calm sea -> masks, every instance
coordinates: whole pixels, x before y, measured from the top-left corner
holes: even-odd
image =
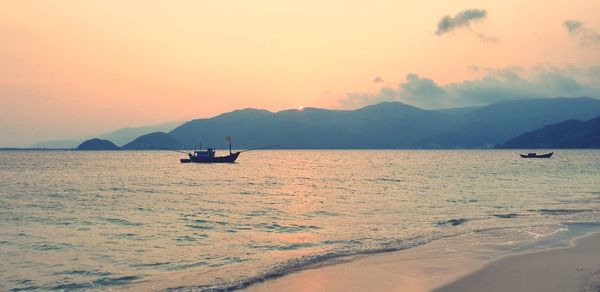
[[[174,287],[187,283],[200,287],[225,287],[283,273],[339,256],[405,249],[442,238],[472,233],[488,241],[527,243],[564,229],[564,221],[600,221],[600,151],[558,151],[552,159],[520,159],[517,151],[470,150],[444,151],[297,151],[278,150],[243,153],[235,164],[180,164],[178,153],[156,151],[108,152],[34,151],[0,152],[0,290],[118,288],[141,283],[154,283]]]

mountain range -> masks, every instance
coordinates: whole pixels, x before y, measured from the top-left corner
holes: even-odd
[[[226,147],[225,135],[233,135],[235,148],[248,148],[277,144],[282,148],[313,149],[323,148],[338,149],[360,148],[379,149],[412,148],[491,148],[519,135],[547,125],[561,122],[571,119],[587,120],[600,115],[600,100],[586,97],[572,98],[530,99],[506,101],[479,107],[437,110],[427,110],[397,102],[385,102],[353,110],[331,110],[315,108],[305,108],[301,110],[287,110],[276,112],[258,109],[244,109],[222,114],[212,118],[191,120],[166,133],[158,132],[144,135],[123,146],[122,149],[175,148],[192,148],[196,145],[201,145],[222,148]]]

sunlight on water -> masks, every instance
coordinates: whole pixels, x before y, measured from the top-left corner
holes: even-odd
[[[0,263],[0,289],[82,289],[98,287],[116,287],[136,282],[177,280],[170,286],[177,286],[182,277],[193,275],[192,284],[200,286],[222,285],[276,271],[280,273],[335,256],[409,248],[441,237],[468,233],[481,234],[479,240],[500,243],[510,241],[532,241],[563,228],[560,223],[566,221],[600,221],[600,151],[561,151],[551,159],[521,159],[516,151],[262,151],[242,154],[236,164],[180,164],[178,154],[163,152],[0,152]]]

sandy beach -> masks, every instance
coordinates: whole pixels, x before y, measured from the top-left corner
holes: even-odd
[[[435,290],[440,292],[463,291],[600,291],[600,234],[593,235],[578,239],[572,247],[506,257],[491,263],[483,268],[456,281]]]
[[[403,251],[367,256],[348,261],[301,271],[247,287],[246,291],[440,291],[598,291],[600,287],[600,233],[574,240],[570,247],[545,250],[521,254],[515,254],[489,245],[473,244],[457,245],[443,240],[433,242],[427,245]]]

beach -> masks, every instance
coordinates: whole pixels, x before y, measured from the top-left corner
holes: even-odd
[[[488,245],[471,244],[450,248],[458,239],[447,241],[438,241],[412,249],[363,257],[349,261],[302,271],[246,287],[247,291],[435,291],[443,292],[448,291],[598,291],[600,287],[600,254],[598,250],[600,243],[600,232],[571,241],[568,247],[546,249],[517,254]]]
[[[469,275],[435,290],[440,292],[463,291],[600,291],[600,254],[597,250],[600,246],[600,234],[596,234],[578,239],[572,247],[512,256],[500,259]]]

